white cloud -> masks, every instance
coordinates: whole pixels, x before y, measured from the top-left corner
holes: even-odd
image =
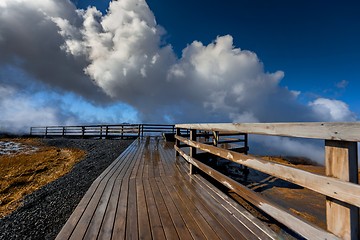
[[[324,98],[319,98],[314,101],[309,103],[309,105],[313,110],[316,114],[319,120],[322,121],[340,121],[338,122],[347,121],[356,121],[356,118],[354,113],[350,111],[349,106],[345,103],[341,101],[337,100],[333,100]]]
[[[60,122],[58,118],[61,115],[57,111],[50,107],[34,105],[32,99],[23,95],[19,95],[16,90],[10,87],[0,85],[0,104],[1,114],[0,127],[0,131],[21,132],[27,132],[31,126],[41,126],[45,124],[48,125],[56,125]]]
[[[300,92],[279,86],[284,77],[283,71],[265,72],[263,64],[255,53],[235,47],[232,35],[217,36],[209,45],[196,40],[185,47],[180,58],[176,56],[171,45],[163,42],[164,29],[156,23],[155,17],[144,0],[130,0],[112,1],[106,14],[103,14],[93,7],[86,10],[77,10],[69,0],[1,0],[0,9],[0,66],[9,65],[17,66],[37,81],[41,81],[50,89],[72,92],[85,98],[93,103],[119,102],[128,104],[138,111],[137,117],[144,122],[164,122],[168,121],[185,122],[246,122],[313,121],[352,121],[356,119],[346,104],[340,101],[320,98],[306,105],[297,100]],[[59,113],[43,106],[45,118],[49,123],[57,119],[51,116]],[[10,112],[11,101],[2,97],[3,108]],[[283,142],[280,145],[302,149],[292,141]],[[15,83],[0,77],[0,82],[14,87]],[[29,92],[20,97],[14,98],[29,101]],[[34,105],[22,105],[22,109],[34,109]]]

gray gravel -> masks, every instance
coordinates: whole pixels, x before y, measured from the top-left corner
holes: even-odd
[[[132,141],[130,140],[113,140],[55,139],[47,139],[43,141],[50,145],[59,147],[78,148],[87,151],[85,159],[75,165],[71,172],[25,197],[23,205],[14,212],[8,216],[0,219],[0,239],[8,240],[9,239],[54,239],[92,183],[106,168]]]

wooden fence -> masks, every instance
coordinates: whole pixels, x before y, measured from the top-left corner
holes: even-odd
[[[93,138],[103,138],[107,139],[114,138],[122,138],[120,139],[143,137],[147,135],[151,135],[165,133],[175,133],[175,125],[155,124],[119,124],[115,125],[95,125],[73,126],[57,126],[35,127],[30,127],[30,136],[55,137],[66,137]]]
[[[190,174],[198,169],[207,174],[238,194],[243,198],[278,221],[307,239],[360,239],[359,232],[360,187],[358,183],[358,155],[357,144],[360,140],[360,123],[257,123],[253,124],[176,124],[176,141],[175,146],[176,154],[181,156],[190,163]],[[301,186],[313,190],[326,196],[326,207],[327,231],[322,229],[303,219],[232,179],[213,169],[197,159],[199,151],[226,159]],[[247,143],[248,134],[253,134],[320,139],[324,139],[326,177],[280,164],[264,160],[260,158],[247,155],[248,148]],[[236,151],[217,146],[223,141],[219,138],[225,135],[238,135],[243,137],[222,142],[243,142],[243,146]],[[181,149],[189,146],[189,155]],[[191,131],[186,135],[182,134],[184,130]],[[204,140],[204,132],[207,137],[209,138]]]

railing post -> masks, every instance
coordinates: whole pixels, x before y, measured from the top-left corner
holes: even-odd
[[[106,124],[106,128],[105,139],[109,138],[108,137],[108,130],[109,126],[107,125]]]
[[[30,127],[30,136],[32,136],[33,127]]]
[[[144,124],[142,124],[141,127],[141,136],[143,139],[144,135]]]
[[[84,138],[85,132],[85,127],[83,126],[81,127],[82,131],[82,138]]]
[[[326,176],[332,177],[358,184],[358,157],[357,142],[336,141],[330,140],[325,140],[325,156]],[[327,197],[326,202],[326,209],[327,229],[342,239],[359,239],[359,208],[332,198]]]
[[[47,137],[48,129],[48,127],[46,127],[45,130],[45,139]]]
[[[244,154],[247,155],[248,155],[248,149],[249,151],[248,142],[248,135],[246,132],[244,135],[244,144],[245,150]],[[244,179],[246,182],[250,171],[249,170],[247,166],[242,165],[242,170],[244,175]]]
[[[197,130],[195,129],[191,129],[190,132],[190,140],[195,141],[197,140],[197,135],[196,137]],[[195,158],[196,152],[196,148],[194,147],[190,147],[190,157],[191,157]],[[195,173],[195,169],[193,168],[195,168],[190,162],[189,168],[190,166],[190,175],[194,174]]]
[[[63,125],[62,130],[62,136],[66,135],[65,134],[65,127]]]
[[[180,128],[176,128],[176,136],[180,136],[181,134],[181,129]],[[179,149],[180,147],[180,141],[179,140],[175,138],[175,147],[176,145]],[[178,151],[175,151],[175,156],[179,156],[180,155]]]
[[[138,128],[138,138],[142,137],[141,136],[141,125],[139,123]]]
[[[213,145],[216,146],[218,145],[219,137],[219,132],[217,131],[213,131]]]
[[[121,139],[123,139],[124,133],[124,127],[125,126],[121,125]]]

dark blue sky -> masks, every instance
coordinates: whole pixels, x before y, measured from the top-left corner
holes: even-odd
[[[360,88],[360,1],[336,1],[266,0],[235,0],[209,1],[199,0],[195,1],[185,0],[178,1],[160,0],[148,0],[147,2],[156,17],[158,24],[162,25],[167,31],[166,41],[173,46],[176,53],[180,56],[182,49],[195,40],[208,44],[219,35],[229,34],[233,36],[235,47],[250,50],[256,53],[264,64],[265,70],[271,72],[279,70],[285,71],[285,77],[282,82],[281,86],[287,86],[292,90],[302,91],[304,103],[320,96],[342,100],[348,103],[353,111],[360,115],[360,100],[357,95]],[[89,5],[94,5],[105,13],[109,0],[78,0],[76,5],[80,8],[85,8]],[[336,87],[336,84],[344,80],[349,83],[345,89]]]

